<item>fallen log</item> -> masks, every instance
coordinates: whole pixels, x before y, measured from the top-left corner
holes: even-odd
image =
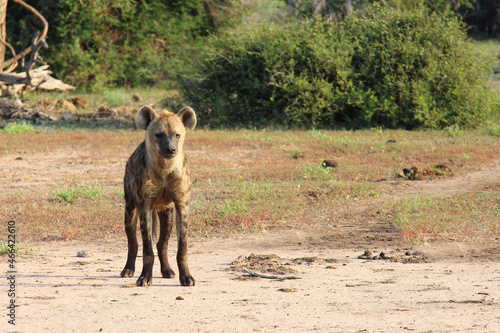
[[[68,84],[66,84],[61,81],[50,76],[52,73],[52,71],[48,70],[49,65],[44,65],[30,71],[28,76],[26,72],[18,73],[0,73],[0,82],[2,82],[6,85],[22,85],[22,88],[26,88],[27,86],[31,86],[31,89],[41,89],[50,90],[65,91],[75,89],[75,87]],[[3,91],[1,96],[6,96],[10,95],[8,91],[4,95]],[[20,90],[19,86],[15,91],[16,92]]]

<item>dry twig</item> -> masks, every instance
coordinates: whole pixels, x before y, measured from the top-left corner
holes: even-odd
[[[263,274],[251,271],[246,268],[243,268],[244,271],[253,276],[270,279],[276,279],[280,280],[289,279],[300,279],[302,278],[297,276],[291,275],[271,275]]]

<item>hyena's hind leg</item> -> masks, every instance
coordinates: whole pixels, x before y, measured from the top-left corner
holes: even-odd
[[[170,208],[163,211],[158,212],[158,216],[160,225],[160,232],[157,246],[159,261],[160,259],[162,277],[167,278],[171,278],[175,277],[175,274],[171,267],[170,267],[167,255],[168,253],[168,241],[170,237],[172,230],[174,222],[174,208]]]
[[[125,212],[125,229],[127,237],[128,245],[128,252],[127,261],[125,266],[121,273],[121,277],[133,277],[135,270],[135,264],[137,256],[138,251],[137,232],[137,221],[138,219],[135,208],[126,207]]]
[[[176,224],[178,247],[177,256],[177,260],[179,271],[179,279],[182,286],[195,286],[195,281],[189,272],[188,263],[187,237],[188,229],[188,208],[187,204],[176,204]]]

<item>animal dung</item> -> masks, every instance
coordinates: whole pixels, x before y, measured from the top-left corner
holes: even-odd
[[[325,168],[335,168],[339,165],[338,164],[336,161],[332,160],[324,160],[322,164],[322,167]]]

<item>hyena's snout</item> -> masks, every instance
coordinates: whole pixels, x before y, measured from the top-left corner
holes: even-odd
[[[164,158],[167,159],[171,159],[175,157],[179,151],[179,141],[177,137],[168,137],[164,134],[162,137],[157,140],[156,145],[158,153]]]

